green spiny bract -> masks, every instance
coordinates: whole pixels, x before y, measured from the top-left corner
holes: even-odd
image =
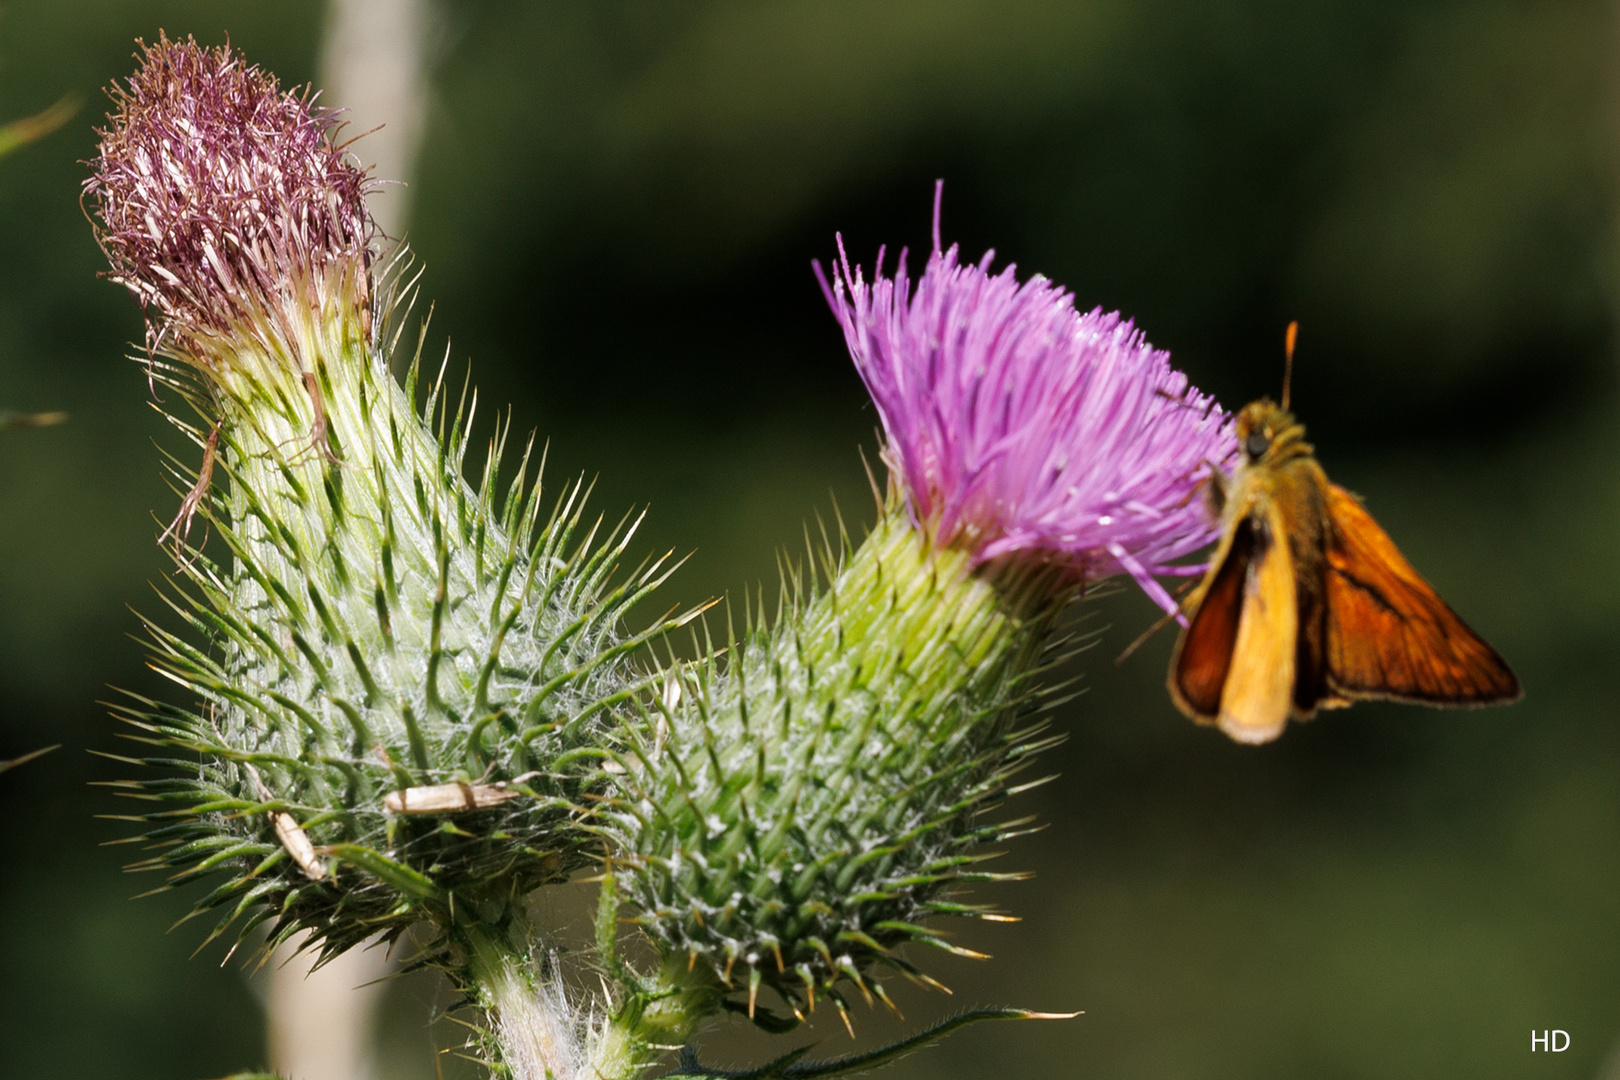
[[[664,693],[636,734],[605,816],[617,895],[669,960],[747,995],[731,1005],[766,1023],[756,995],[766,985],[799,1017],[823,994],[844,1010],[843,979],[866,993],[884,994],[872,976],[883,967],[926,978],[897,948],[911,941],[955,949],[924,922],[938,915],[982,916],[989,911],[950,898],[964,884],[1010,877],[981,870],[979,845],[1004,840],[1026,824],[993,817],[1015,774],[1052,741],[1029,713],[1041,696],[1033,681],[1048,666],[1052,623],[1070,593],[1051,571],[1035,565],[973,567],[964,552],[933,547],[892,497],[879,524],[855,552],[825,560],[825,586],[795,574],[773,627],[752,627],[728,648],[723,671],[714,661],[670,668]]]
[[[436,439],[411,406],[415,379],[398,387],[375,349],[353,337],[322,343],[317,394],[307,394],[290,376],[219,394],[216,474],[227,481],[206,519],[231,556],[225,568],[190,550],[179,561],[195,593],[174,604],[207,645],[150,626],[160,668],[201,700],[195,709],[141,701],[121,710],[163,745],[200,756],[200,766],[168,754],[149,763],[189,768],[189,776],[138,784],[169,807],[149,814],[149,841],[171,844],[145,865],[171,869],[175,885],[222,870],[229,877],[197,906],[230,905],[226,921],[249,913],[242,929],[274,917],[273,940],[308,927],[333,951],[430,915],[449,922],[456,906],[505,900],[582,866],[593,840],[575,822],[607,739],[607,710],[633,693],[636,678],[625,657],[645,639],[620,633],[618,617],[658,579],[657,563],[621,585],[609,581],[631,530],[618,530],[601,542],[581,515],[582,490],[575,484],[543,522],[538,489],[515,483],[499,505],[494,494],[499,449],[493,445],[478,492],[460,478],[467,428],[460,422]]]
[[[426,918],[459,944],[464,922],[504,923],[513,898],[582,866],[600,842],[579,826],[581,806],[603,783],[599,764],[616,724],[607,714],[640,686],[627,656],[663,627],[627,637],[619,619],[662,578],[661,560],[622,580],[614,573],[633,528],[601,531],[582,515],[583,488],[570,487],[547,517],[524,460],[503,501],[496,496],[504,432],[491,447],[477,488],[462,478],[474,403],[464,392],[453,413],[438,384],[419,414],[415,364],[403,388],[392,378],[382,336],[399,276],[378,265],[363,173],[331,140],[335,120],[230,51],[159,39],[116,102],[87,191],[114,274],[147,308],[149,369],[204,420],[199,428],[173,418],[204,451],[200,470],[175,472],[187,493],[173,527],[182,586],[170,604],[189,626],[181,635],[149,623],[157,668],[185,689],[185,706],[137,698],[120,710],[154,749],[142,760],[171,774],[122,786],[152,803],[144,839],[160,849],[140,866],[169,870],[171,886],[219,874],[225,879],[196,908],[225,908],[219,929],[270,924],[269,944],[306,928],[327,953]],[[185,545],[189,527],[205,522],[221,560]]]

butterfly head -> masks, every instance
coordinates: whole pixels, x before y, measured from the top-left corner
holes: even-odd
[[[1266,397],[1248,404],[1236,417],[1236,434],[1246,465],[1279,465],[1294,458],[1311,455],[1312,447],[1304,440],[1305,430],[1293,415]]]

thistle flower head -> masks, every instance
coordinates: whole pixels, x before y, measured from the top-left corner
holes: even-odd
[[[114,104],[85,188],[114,280],[130,288],[148,314],[148,347],[175,351],[206,369],[224,362],[226,345],[248,336],[283,356],[298,343],[313,311],[368,323],[372,226],[363,201],[371,180],[332,142],[335,115],[314,105],[310,93],[283,92],[274,76],[247,62],[228,45],[213,49],[160,37],[156,45],[142,45],[141,67],[126,83],[108,90]]]
[[[334,118],[231,50],[163,39],[142,49],[140,69],[120,88],[85,192],[114,276],[146,307],[150,349],[178,362],[153,368],[207,424],[172,418],[204,451],[196,471],[175,462],[176,490],[190,486],[173,527],[181,596],[170,598],[202,642],[151,626],[155,664],[194,694],[186,705],[132,698],[118,713],[170,750],[150,762],[182,773],[152,782],[161,806],[148,817],[161,852],[137,865],[167,870],[174,885],[221,873],[226,879],[195,906],[226,909],[216,934],[271,922],[270,944],[306,928],[327,953],[422,922],[445,929],[484,901],[494,909],[591,859],[598,841],[576,824],[616,707],[643,680],[627,658],[653,635],[623,631],[621,615],[662,579],[659,559],[627,582],[613,576],[634,528],[600,529],[585,516],[583,486],[566,489],[549,519],[525,460],[512,484],[498,494],[504,427],[492,442],[478,486],[463,477],[477,396],[445,397],[442,378],[418,408],[419,351],[402,386],[393,379],[387,345],[368,323],[375,297],[366,174],[333,145]],[[201,515],[229,560],[188,547],[186,525]]]
[[[1214,540],[1216,527],[1195,494],[1210,466],[1230,460],[1237,450],[1230,418],[1118,313],[1077,312],[1072,295],[1039,275],[1019,283],[1014,265],[991,274],[992,251],[976,265],[960,264],[957,246],[941,251],[936,194],[933,251],[914,286],[903,253],[893,277],[884,277],[881,252],[869,284],[841,249],[833,283],[822,282],[858,370],[879,410],[887,437],[886,456],[909,499],[914,518],[944,544],[965,548],[980,562],[1027,553],[1066,561],[1086,581],[1128,572],[1168,611],[1175,605],[1152,576],[1189,572],[1174,562]]]

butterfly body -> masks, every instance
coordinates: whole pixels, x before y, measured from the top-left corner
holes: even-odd
[[[1235,422],[1243,460],[1231,476],[1212,476],[1211,498],[1222,517],[1223,534],[1205,576],[1184,605],[1189,621],[1172,658],[1169,686],[1173,701],[1194,720],[1216,725],[1240,743],[1264,743],[1279,736],[1289,719],[1306,720],[1321,708],[1343,707],[1358,699],[1383,698],[1445,706],[1474,706],[1508,702],[1520,696],[1519,682],[1498,654],[1472,631],[1415,571],[1354,496],[1329,481],[1293,415],[1265,398],[1242,409]]]

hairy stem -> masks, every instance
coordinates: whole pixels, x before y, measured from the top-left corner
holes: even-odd
[[[480,928],[466,932],[470,952],[468,973],[477,985],[477,997],[489,1016],[500,1059],[514,1080],[575,1080],[581,1075],[581,1034],[586,1024],[571,1012],[565,992],[554,969]]]
[[[722,991],[702,971],[689,971],[684,963],[667,962],[655,975],[643,978],[620,968],[615,1000],[602,1001],[588,994],[570,993],[564,984],[554,956],[526,931],[509,930],[503,933],[481,924],[459,928],[469,952],[466,974],[474,984],[473,993],[487,1014],[496,1058],[514,1080],[633,1080],[644,1075],[667,1051],[688,1042],[699,1023],[719,1010]]]

